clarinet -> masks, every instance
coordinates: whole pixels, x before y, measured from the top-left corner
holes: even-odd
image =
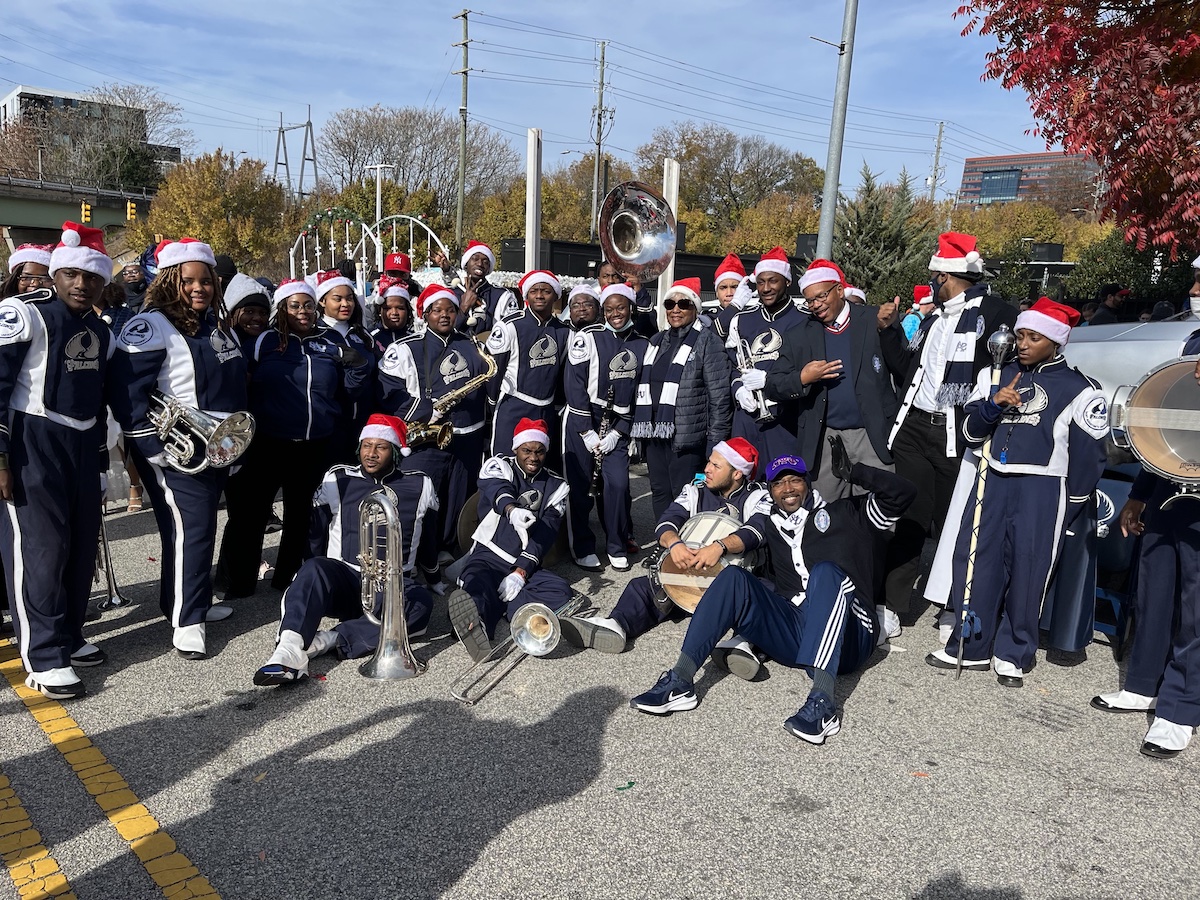
[[[600,496],[602,485],[602,465],[604,454],[598,447],[594,452],[594,464],[592,478],[589,492],[592,497]],[[607,401],[597,434],[602,440],[611,429],[611,418],[614,402],[615,387],[610,385],[607,395]]]

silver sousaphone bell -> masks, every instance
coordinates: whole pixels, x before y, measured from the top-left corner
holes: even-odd
[[[1173,483],[1179,490],[1163,504],[1163,509],[1181,498],[1200,499],[1200,387],[1195,378],[1196,356],[1163,363],[1145,375],[1137,385],[1123,385],[1116,390],[1108,413],[1112,439],[1116,446],[1131,451],[1143,467]]]
[[[626,279],[634,278],[646,282],[658,277],[666,270],[674,255],[677,237],[677,226],[675,216],[666,200],[645,183],[631,181],[618,184],[605,197],[598,216],[598,234],[604,258]]]

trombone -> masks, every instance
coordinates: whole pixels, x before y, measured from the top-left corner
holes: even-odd
[[[560,617],[574,615],[586,608],[590,601],[578,592],[556,612],[543,604],[534,602],[525,604],[516,611],[510,623],[510,636],[491,650],[487,656],[463,672],[451,685],[451,696],[467,705],[474,705],[480,701],[510,672],[527,656],[543,657],[552,652],[561,640]],[[515,647],[519,652],[511,653]]]
[[[415,658],[410,647],[404,609],[402,532],[394,501],[381,490],[366,497],[359,506],[359,528],[360,546],[358,558],[362,575],[361,602],[364,615],[369,621],[380,626],[379,641],[374,655],[358,667],[364,677],[380,680],[399,680],[419,676],[425,672],[427,666]],[[377,596],[383,595],[382,620],[374,614]]]

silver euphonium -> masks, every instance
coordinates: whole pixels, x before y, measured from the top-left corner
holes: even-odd
[[[361,602],[364,615],[370,621],[380,626],[379,640],[374,656],[359,666],[364,677],[381,680],[399,680],[415,677],[425,672],[426,666],[415,658],[410,647],[404,610],[403,563],[402,531],[394,502],[384,491],[370,494],[359,506],[359,531],[360,545],[358,557],[362,576]],[[375,614],[376,600],[382,594],[382,620]]]
[[[172,468],[186,474],[195,474],[209,467],[222,468],[233,465],[250,446],[256,423],[249,412],[234,412],[222,420],[186,405],[176,398],[157,389],[151,393],[148,417],[164,446],[164,451]],[[187,463],[199,453],[201,457],[199,462],[191,467]]]

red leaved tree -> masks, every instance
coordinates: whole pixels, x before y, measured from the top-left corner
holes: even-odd
[[[1138,245],[1166,248],[1174,259],[1182,248],[1200,249],[1200,36],[1200,5],[1193,0],[973,0],[960,6],[955,15],[968,19],[962,34],[979,33],[996,39],[999,47],[988,55],[984,78],[999,80],[1007,89],[1024,89],[1047,145],[1061,144],[1068,152],[1086,152],[1100,164],[1106,178],[1105,211],[1126,227],[1126,238]]]

